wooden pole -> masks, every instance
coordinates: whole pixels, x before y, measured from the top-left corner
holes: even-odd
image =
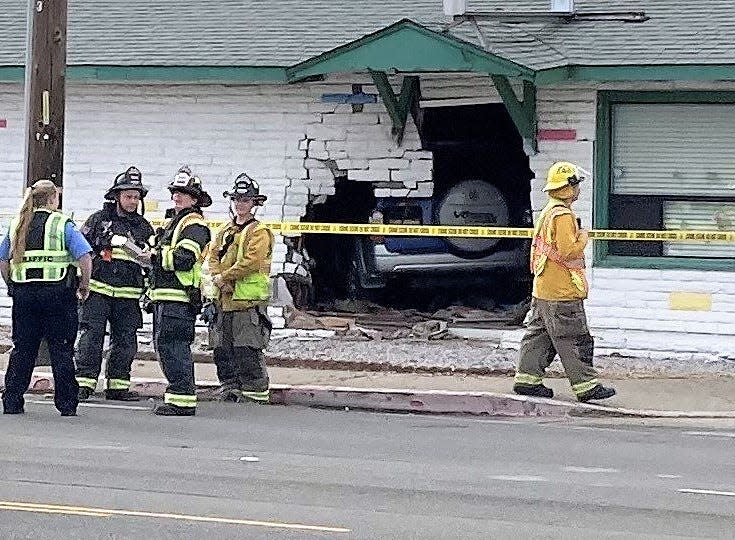
[[[27,187],[39,179],[49,179],[56,183],[59,187],[63,187],[63,162],[65,107],[65,83],[67,28],[67,0],[29,0],[25,98],[26,127],[25,174]]]

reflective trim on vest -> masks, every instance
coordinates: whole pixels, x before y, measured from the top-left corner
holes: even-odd
[[[247,300],[264,301],[270,299],[270,275],[263,272],[258,272],[249,275],[235,282],[232,300]],[[247,235],[247,230],[243,230],[239,240],[237,256],[237,261],[242,260],[244,253],[245,238]],[[253,232],[260,230],[267,229],[263,224],[257,223],[253,228]]]
[[[207,225],[201,216],[197,214],[188,214],[178,223],[173,232],[170,246],[165,246],[162,251],[162,266],[165,270],[174,271],[176,276],[180,283],[185,287],[199,287],[201,280],[201,249],[196,242],[188,239],[183,239],[180,243],[178,239],[183,229],[190,225],[197,224],[206,227]],[[193,251],[197,259],[192,269],[187,271],[175,271],[174,268],[174,251],[179,247]],[[196,246],[196,249],[192,249],[192,245]]]
[[[164,395],[164,403],[180,407],[192,408],[196,407],[197,401],[197,395],[191,395],[175,394],[166,392]]]
[[[148,291],[148,296],[152,302],[161,301],[186,302],[190,301],[187,291],[180,289],[168,289],[162,288],[160,289],[152,289]]]
[[[97,280],[91,279],[90,282],[90,291],[107,296],[115,298],[138,299],[143,293],[143,289],[136,287],[121,287],[113,286]]]
[[[552,199],[542,213],[535,229],[531,248],[530,263],[530,271],[535,276],[541,275],[548,259],[569,271],[572,283],[580,292],[587,293],[589,289],[585,273],[585,262],[583,258],[572,260],[565,260],[552,244],[551,231],[551,226],[553,219],[560,215],[571,214],[571,210],[558,201]]]
[[[55,282],[63,280],[66,276],[69,267],[75,262],[66,248],[65,237],[65,229],[68,217],[58,212],[49,212],[44,228],[43,250],[26,250],[19,265],[10,261],[12,281],[16,283],[43,282]],[[14,240],[17,223],[17,218],[12,218],[10,225],[10,235],[11,247]],[[42,269],[42,277],[36,278],[27,278],[27,270]]]
[[[109,379],[107,383],[107,390],[129,390],[131,384],[129,380],[119,379]]]

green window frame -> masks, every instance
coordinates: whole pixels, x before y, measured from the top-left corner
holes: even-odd
[[[609,229],[611,221],[611,206],[613,131],[612,113],[613,107],[618,104],[735,104],[735,91],[598,91],[597,96],[597,110],[595,156],[595,191],[593,201],[593,221],[595,229]],[[718,271],[735,271],[735,258],[710,258],[632,255],[619,255],[610,253],[610,241],[595,241],[593,248],[595,266],[613,268],[709,270]]]

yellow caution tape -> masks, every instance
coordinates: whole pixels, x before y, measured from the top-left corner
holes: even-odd
[[[301,222],[278,222],[264,221],[263,223],[274,232],[286,235],[307,233],[385,236],[486,238],[498,238],[531,239],[533,234],[533,228],[498,227],[470,227],[437,225],[431,226],[383,224],[352,224]],[[685,231],[609,230],[589,230],[589,237],[594,240],[693,242],[735,242],[735,231]],[[207,221],[209,228],[216,228],[225,222],[221,221]],[[162,226],[165,222],[161,220],[152,220],[153,226]]]
[[[382,236],[445,237],[468,238],[495,238],[532,239],[533,228],[430,225],[432,226],[419,225],[335,223],[289,222],[263,221],[273,232],[285,235],[299,235],[304,233]],[[735,231],[711,230],[670,230],[666,231],[644,230],[588,230],[590,239],[609,241],[653,241],[699,243],[715,242],[720,243],[735,242]],[[207,226],[214,230],[223,224],[225,220],[206,220]],[[151,224],[155,227],[164,226],[168,220],[160,219],[150,219]],[[0,214],[0,218],[11,216],[8,214]]]

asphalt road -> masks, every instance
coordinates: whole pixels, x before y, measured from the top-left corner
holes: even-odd
[[[198,538],[307,539],[312,538],[411,539],[496,538],[732,538],[735,518],[735,425],[716,427],[674,423],[657,427],[635,423],[575,421],[547,422],[397,415],[205,403],[195,418],[160,418],[150,415],[145,404],[127,409],[81,407],[79,418],[60,418],[51,404],[31,402],[25,416],[0,416],[0,537],[5,539]]]

